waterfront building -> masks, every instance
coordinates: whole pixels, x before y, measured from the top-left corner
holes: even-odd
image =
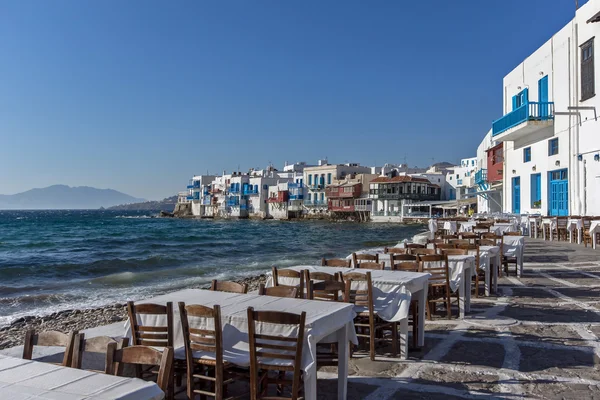
[[[327,160],[319,160],[318,165],[304,168],[304,182],[307,186],[308,190],[307,194],[304,200],[304,206],[306,214],[327,214],[328,205],[326,187],[332,185],[334,180],[341,180],[352,174],[369,174],[372,170],[368,167],[364,167],[357,163],[337,164],[329,164]]]
[[[463,200],[476,191],[475,182],[475,174],[478,169],[477,157],[473,157],[471,158],[461,159],[460,165],[447,168],[446,181],[447,183],[445,197],[448,200]]]
[[[503,207],[502,202],[504,165],[503,148],[503,143],[492,140],[492,131],[490,130],[486,135],[478,147],[477,152],[477,156],[478,170],[475,174],[475,183],[477,190],[477,209],[479,213],[498,213],[503,211]]]
[[[600,0],[590,0],[576,11],[575,17],[564,27],[504,77],[503,82],[503,116],[492,122],[491,144],[486,150],[499,165],[498,156],[502,152],[502,197],[503,211],[517,213],[538,213],[555,216],[572,215],[596,215],[600,214],[600,130],[600,123],[596,118],[600,100],[596,93],[596,83],[600,66],[594,59],[597,39],[600,35]],[[487,180],[492,179],[488,164]]]
[[[395,177],[378,177],[370,182],[369,195],[373,202],[373,209],[371,220],[375,222],[401,222],[405,204],[423,201],[436,201],[440,200],[441,194],[440,187],[424,178],[409,176],[397,176]]]
[[[213,175],[194,175],[192,178],[188,187],[190,191],[192,199],[192,215],[199,217],[205,217],[207,213],[206,209],[211,207],[212,195],[210,192],[212,184],[216,177]]]
[[[368,220],[370,216],[372,202],[369,198],[369,183],[379,176],[375,174],[351,174],[342,179],[335,179],[330,186],[327,186],[325,191],[328,203],[327,209],[332,217],[337,218],[343,218],[354,217],[360,220]]]

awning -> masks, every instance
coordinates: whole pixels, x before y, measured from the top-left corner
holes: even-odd
[[[588,20],[587,19],[587,23],[591,23],[600,22],[600,11],[593,16],[593,17]]]
[[[475,197],[479,195],[486,194],[495,193],[499,193],[502,191],[498,189],[493,189],[491,190],[479,191],[471,193],[468,193],[464,196],[469,197]]]

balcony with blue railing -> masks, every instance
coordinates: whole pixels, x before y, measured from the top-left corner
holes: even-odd
[[[200,193],[198,192],[194,192],[192,198],[193,196],[193,200],[200,200]]]
[[[475,175],[475,182],[477,185],[481,185],[486,183],[487,181],[487,169],[482,169],[478,171],[477,171]]]
[[[252,188],[248,187],[249,188],[245,188],[242,192],[243,195],[255,195],[259,194],[257,186],[256,188]]]
[[[234,194],[240,194],[241,192],[240,188],[238,187],[232,187],[234,186],[230,187],[229,192],[229,193]]]
[[[234,206],[238,206],[240,205],[240,201],[239,197],[235,196],[231,196],[226,199],[226,205],[230,207]]]
[[[524,104],[492,123],[492,133],[494,140],[503,141],[512,141],[520,139],[531,134],[536,134],[536,137],[529,137],[529,139],[538,140],[553,136],[554,116],[554,102],[525,102]]]
[[[303,200],[304,198],[303,194],[290,194],[289,196],[289,200]]]

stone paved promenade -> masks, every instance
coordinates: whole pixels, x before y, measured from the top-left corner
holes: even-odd
[[[419,353],[411,352],[412,358],[407,362],[391,362],[384,358],[374,363],[366,359],[352,359],[349,399],[455,399],[488,398],[600,399],[599,349],[600,319],[600,252],[575,244],[528,239],[526,243],[525,274],[520,280],[515,277],[513,268],[510,278],[505,276],[500,280],[498,297],[473,299],[472,311],[465,320],[446,320],[439,317],[426,324],[426,347]],[[330,398],[335,398],[334,383],[319,379],[320,398],[328,392]],[[327,371],[321,371],[319,376],[326,377]]]

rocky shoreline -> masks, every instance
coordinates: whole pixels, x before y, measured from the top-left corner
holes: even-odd
[[[114,304],[98,308],[77,310],[65,310],[44,316],[28,316],[19,318],[12,322],[10,326],[0,328],[0,350],[24,344],[23,343],[25,334],[28,330],[33,329],[37,331],[48,331],[53,330],[63,332],[67,332],[75,330],[81,331],[87,329],[110,324],[121,321],[125,321],[127,318],[126,304]],[[262,275],[235,280],[236,282],[248,284],[249,291],[253,291],[257,290],[260,284],[266,282],[266,275]],[[204,285],[195,287],[195,288],[208,289],[210,286]]]

